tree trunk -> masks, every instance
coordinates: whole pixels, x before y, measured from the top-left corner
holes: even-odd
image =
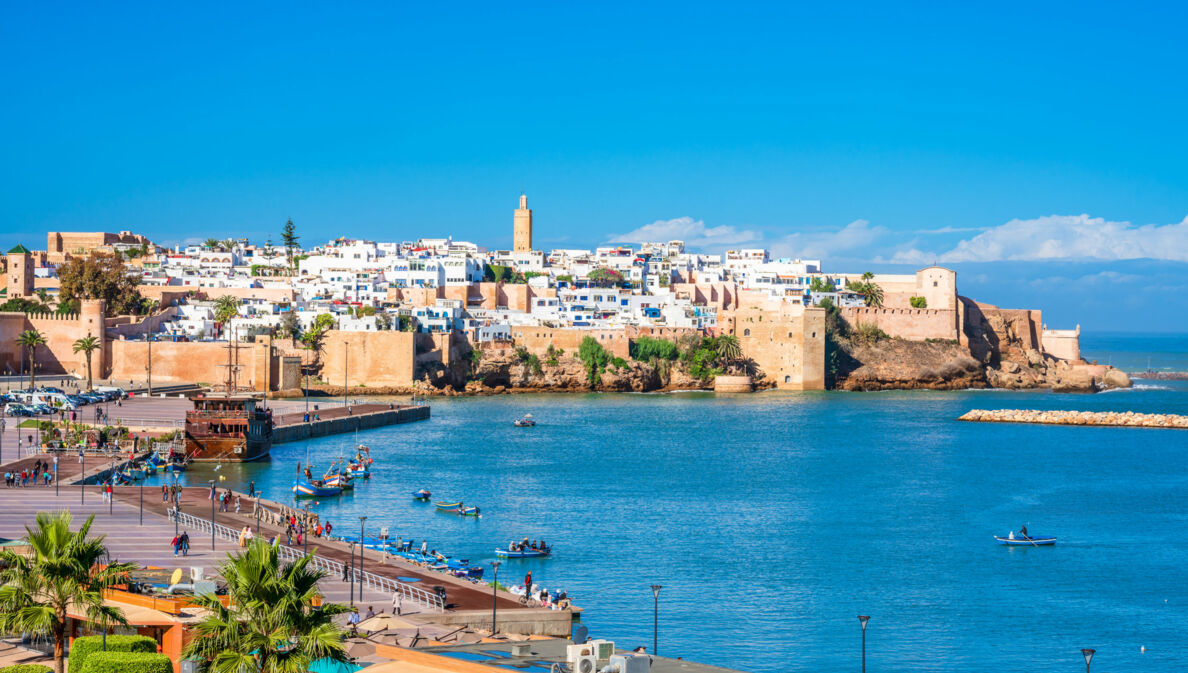
[[[35,346],[29,349],[29,368],[30,386],[30,390],[35,389],[35,365],[34,367]]]
[[[65,614],[59,616],[58,622],[53,629],[54,645],[54,673],[65,673],[65,656],[64,647],[66,639],[66,623]]]
[[[89,349],[86,353],[87,368],[88,382],[88,390],[93,391],[92,365],[92,353]]]

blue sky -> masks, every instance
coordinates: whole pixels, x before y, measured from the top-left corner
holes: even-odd
[[[827,269],[904,270],[936,260],[958,269],[961,292],[992,304],[1042,308],[1053,326],[1188,332],[1184,273],[1188,259],[1188,137],[1183,120],[1188,96],[1184,5],[1063,3],[946,7],[934,4],[793,3],[681,3],[358,4],[332,8],[307,2],[211,7],[127,3],[114,7],[49,3],[10,4],[0,28],[4,91],[0,114],[0,243],[43,246],[46,230],[136,230],[164,243],[241,234],[262,242],[292,216],[307,243],[342,235],[389,240],[448,234],[492,247],[510,244],[512,208],[524,188],[535,212],[538,247],[584,247],[668,232],[710,252],[741,245],[767,246],[782,254],[825,258]]]

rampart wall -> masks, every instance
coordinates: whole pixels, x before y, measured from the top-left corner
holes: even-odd
[[[415,333],[394,331],[358,332],[331,330],[325,333],[321,355],[321,378],[331,385],[343,385],[344,377],[350,387],[365,386],[410,386],[414,383],[415,367]]]
[[[950,309],[881,308],[865,307],[842,307],[841,314],[854,328],[861,324],[874,325],[891,336],[911,340],[940,339],[957,340],[959,336],[957,311]]]

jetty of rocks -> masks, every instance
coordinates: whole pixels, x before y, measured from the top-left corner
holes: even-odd
[[[1059,410],[1033,410],[1003,409],[995,410],[973,409],[958,418],[963,421],[981,422],[1029,423],[1044,424],[1162,428],[1173,428],[1188,429],[1188,415],[1124,412],[1098,412]]]

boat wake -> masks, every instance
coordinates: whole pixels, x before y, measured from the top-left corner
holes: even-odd
[[[1121,392],[1136,391],[1159,390],[1171,390],[1171,386],[1156,384],[1136,384],[1128,388],[1114,388],[1105,390],[1099,392],[1104,393]]]

